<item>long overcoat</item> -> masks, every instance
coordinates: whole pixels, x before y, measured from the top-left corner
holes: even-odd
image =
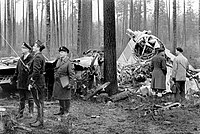
[[[151,87],[153,89],[161,89],[165,90],[166,88],[166,75],[167,73],[166,60],[163,55],[160,54],[162,53],[159,54],[152,58],[151,66],[153,70],[152,74]]]
[[[37,52],[39,53],[36,53],[31,63],[30,68],[30,74],[29,79],[33,79],[33,80],[37,86],[41,88],[42,89],[44,89],[45,85],[45,79],[44,75],[45,69],[45,59],[42,53],[41,52]]]
[[[74,78],[74,72],[72,64],[67,56],[66,58],[61,60],[61,58],[58,58],[57,61],[55,69],[54,78],[55,79],[53,89],[53,98],[57,100],[64,100],[71,99],[71,89],[67,87],[63,88],[60,81],[60,78],[64,76],[69,76],[69,80],[70,82],[68,83],[71,83]]]
[[[28,67],[24,67],[27,66],[25,65],[30,66],[30,64],[33,58],[33,56],[34,55],[30,54],[24,59],[24,56],[21,56],[19,61],[18,59],[17,65],[15,71],[15,72],[11,81],[14,82],[18,81],[17,82],[17,89],[28,89],[28,83],[29,85],[28,81],[29,82],[28,80],[29,72],[27,68]]]

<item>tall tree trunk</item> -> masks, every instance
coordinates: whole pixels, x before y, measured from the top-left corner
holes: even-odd
[[[90,27],[89,26],[90,30],[90,35],[89,33],[90,38],[89,36],[90,42],[90,47],[93,48],[93,44],[92,33],[93,26],[92,19],[92,0],[90,0],[89,5],[89,11],[90,9],[88,16],[89,14]]]
[[[29,43],[32,47],[33,46],[35,41],[34,32],[34,20],[33,15],[34,17],[33,12],[33,0],[29,0],[28,2],[29,8]]]
[[[13,17],[12,15],[13,19],[12,17],[13,23],[13,46],[15,49],[16,43],[16,18],[15,20],[16,16],[16,1],[14,0],[12,0],[13,4],[12,10],[13,12]]]
[[[117,68],[116,60],[117,62],[116,55],[116,45],[115,28],[115,7],[114,0],[103,0],[104,21],[104,77],[105,82],[110,82],[110,84],[106,89],[106,91],[108,94],[110,96],[116,93],[118,89],[117,82],[117,71],[116,66]]]
[[[51,32],[51,27],[50,22],[51,24],[50,17],[50,0],[46,0],[46,40],[47,54],[49,59],[50,57],[50,46]]]
[[[10,4],[10,0],[7,0],[7,30],[8,28],[7,33],[7,40],[10,46],[11,45],[12,47],[12,26],[11,13],[11,9],[10,11],[11,7]],[[6,54],[10,55],[11,53],[11,47],[8,47],[8,53]]]
[[[176,50],[177,44],[177,38],[176,31],[177,33],[176,28],[176,0],[173,0],[173,53],[174,55]]]
[[[139,4],[138,17],[138,30],[141,30],[142,17],[141,14],[142,10],[141,12],[141,0],[139,0]]]
[[[26,8],[26,16],[25,20],[26,18],[25,23],[25,41],[28,41],[28,23],[29,15],[29,11],[28,10],[30,9]],[[28,6],[28,1],[27,3],[27,8]]]
[[[57,47],[56,42],[57,44],[56,39],[56,28],[55,24],[56,26],[55,21],[55,10],[54,6],[55,6],[54,0],[51,0],[52,4],[52,27],[51,25],[52,31],[52,35],[54,35],[50,37],[52,37],[52,41],[53,45],[52,46],[54,51],[54,47],[55,49]],[[54,55],[54,52],[53,53]]]
[[[97,6],[98,10],[97,8],[98,12],[98,45],[100,46],[101,45],[100,32],[100,23],[101,25],[100,16],[100,7],[99,9],[100,0],[97,0]]]
[[[74,18],[73,5],[73,0],[72,1],[72,5],[71,6],[72,10],[71,23],[71,27],[72,25],[71,29],[71,33],[72,37],[71,36],[71,41],[72,47],[74,43],[73,39],[73,35],[74,37],[73,32],[74,24],[73,23],[74,19],[73,16]]]
[[[82,23],[81,30],[82,28],[81,33],[81,54],[87,50],[89,49],[90,39],[89,40],[90,34],[90,27],[89,29],[90,25],[90,19],[88,17],[90,16],[88,16],[90,9],[90,8],[89,4],[90,0],[82,0],[82,12],[81,10],[82,14]]]
[[[61,0],[59,0],[59,11],[60,25],[60,34],[59,32],[60,36],[60,45],[63,46],[62,39],[62,30],[63,32],[62,23],[62,13]]]
[[[154,24],[155,36],[158,36],[158,32],[159,20],[159,1],[157,0],[155,0],[155,4],[154,8],[155,6],[154,13]]]
[[[171,13],[171,9],[170,11],[171,7],[170,1],[168,2],[169,4],[168,10],[169,8],[168,14],[169,12],[168,19],[168,33],[169,41],[171,41],[171,23],[170,22],[171,18],[170,20]]]
[[[2,21],[1,21],[0,22],[0,35],[2,35]],[[0,36],[0,51],[2,48],[2,36]],[[1,14],[2,13],[1,8],[1,1],[0,4],[0,20],[1,20]]]
[[[65,8],[65,2],[63,0],[62,5],[62,13],[63,11],[62,20],[63,28],[62,29],[63,43],[66,47],[65,36],[65,11],[64,6]]]
[[[183,2],[184,2],[183,4],[183,35],[184,35],[184,47],[186,47],[186,13],[185,13],[185,7],[187,6],[185,5],[185,0]],[[199,30],[200,30],[200,21],[199,21]],[[199,0],[199,6],[200,6],[200,0]],[[200,7],[199,7],[199,11],[200,11]],[[199,17],[200,17],[200,14],[199,14]],[[199,19],[200,20],[200,19]]]
[[[38,0],[37,0],[36,9],[37,10],[36,13],[36,36],[38,40],[39,38],[39,12],[38,14],[39,10],[38,12],[39,4]]]
[[[77,36],[77,53],[80,58],[81,54],[81,28],[82,30],[81,26],[81,21],[82,23],[81,19],[82,21],[81,14],[81,5],[82,1],[81,3],[82,0],[77,0],[78,4],[78,23]]]
[[[199,50],[200,48],[200,0],[199,1]]]
[[[56,35],[57,39],[57,43],[58,47],[60,46],[59,42],[60,44],[59,39],[59,24],[58,11],[58,4],[57,0],[56,0],[55,4],[56,6],[56,10],[55,8],[56,12],[56,30],[57,34]]]
[[[22,20],[23,25],[22,23],[23,27],[22,25],[23,29],[22,31],[23,31],[22,37],[23,35],[23,42],[25,39],[24,35],[25,29],[25,21],[24,8],[24,0],[23,1],[23,8],[22,6],[23,10],[22,8],[23,12],[22,14],[23,22]]]
[[[123,43],[124,43],[125,27],[125,25],[126,21],[125,23],[126,19],[126,4],[125,0],[123,2],[123,20],[122,27],[121,38],[122,36],[121,43],[121,47],[120,51],[124,45]]]
[[[170,25],[169,21],[170,23],[169,12],[168,0],[165,1],[166,5],[166,11],[167,13],[166,18],[168,29],[167,34],[168,32],[168,40],[171,40],[169,39],[170,37]]]
[[[67,18],[66,16],[67,24],[66,28],[67,34],[66,32],[67,39],[66,37],[67,47],[69,44],[69,32],[68,31],[69,27],[68,29],[69,25],[69,21],[68,17],[69,11],[69,1],[67,0],[67,13],[66,14]],[[80,0],[80,1],[81,1],[82,0]]]
[[[144,28],[146,31],[147,27],[147,22],[146,19],[147,21],[146,14],[146,0],[143,0],[144,4]]]
[[[7,16],[6,18],[7,14],[6,8],[7,4],[6,5],[7,1],[8,0],[5,0],[4,7],[4,39],[5,37],[4,44],[5,49],[7,46],[6,42],[7,36],[6,37],[7,31]]]
[[[129,19],[130,17],[129,22],[129,28],[133,30],[133,24],[134,26],[133,21],[133,0],[131,0],[130,5],[130,15]]]
[[[43,13],[44,7],[43,0],[41,2],[42,5],[41,14],[40,29],[40,41],[42,39],[42,35],[43,27]]]

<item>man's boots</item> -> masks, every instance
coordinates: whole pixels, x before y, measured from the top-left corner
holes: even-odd
[[[60,110],[59,112],[54,114],[55,115],[63,115],[64,113],[65,102],[63,100],[59,100]]]
[[[64,116],[68,116],[69,114],[70,104],[70,100],[65,100],[64,103]]]
[[[34,107],[34,101],[32,100],[28,100],[29,109],[30,117],[32,118],[33,117]]]
[[[43,110],[43,106],[40,105],[40,107],[37,107],[37,109],[38,113],[37,118],[35,122],[30,124],[31,127],[43,127],[43,119],[44,115]]]

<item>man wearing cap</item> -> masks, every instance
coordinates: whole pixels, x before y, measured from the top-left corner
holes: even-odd
[[[176,50],[176,54],[178,55],[174,58],[173,65],[172,76],[172,80],[174,81],[176,85],[175,100],[175,101],[180,102],[178,101],[183,102],[185,99],[185,85],[186,77],[186,73],[189,68],[189,63],[186,57],[184,57],[182,53],[183,53],[183,49],[181,47],[177,47]]]
[[[44,73],[45,69],[45,58],[42,53],[42,51],[45,47],[41,41],[39,40],[37,40],[34,45],[33,47],[34,57],[31,63],[30,67],[30,71],[29,80],[30,78],[29,89],[31,90],[34,100],[34,101],[37,106],[37,116],[36,121],[30,124],[33,127],[38,127],[43,126],[43,120],[44,112],[43,114],[44,100],[43,102],[44,97],[43,94],[44,96],[45,81]]]
[[[72,64],[68,56],[69,51],[65,46],[61,46],[63,47],[60,47],[58,51],[59,51],[60,57],[55,61],[57,61],[56,64],[54,77],[55,79],[53,89],[53,98],[57,100],[59,100],[60,109],[59,112],[54,114],[55,115],[68,116],[69,114],[70,103],[71,97],[71,87],[73,82],[74,76],[74,72]],[[64,83],[70,83],[67,85],[63,85],[63,82],[61,81],[64,81]],[[66,81],[62,80],[63,78],[67,78]]]
[[[25,106],[25,100],[28,99],[29,111],[31,117],[33,116],[33,112],[34,106],[33,98],[31,93],[28,89],[28,81],[29,71],[28,67],[30,63],[33,58],[33,57],[30,53],[31,49],[32,49],[30,45],[29,45],[24,42],[23,42],[21,47],[22,53],[22,57],[21,55],[20,60],[18,60],[15,72],[13,78],[11,80],[11,84],[17,82],[17,88],[19,92],[19,103],[20,101],[18,114],[16,118],[17,119],[19,119],[23,117],[23,114]]]

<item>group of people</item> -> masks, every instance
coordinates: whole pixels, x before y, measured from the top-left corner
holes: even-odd
[[[185,88],[186,76],[187,72],[189,69],[189,63],[187,59],[182,53],[183,53],[183,49],[181,47],[177,47],[176,50],[176,55],[178,55],[174,58],[173,63],[171,78],[172,84],[173,82],[174,87],[172,92],[174,93],[174,101],[177,102],[184,102],[185,100]],[[151,63],[152,70],[153,70],[152,74],[151,87],[153,91],[155,91],[156,94],[161,93],[165,90],[166,90],[166,79],[167,69],[166,58],[164,49],[159,49],[157,50],[157,54],[156,56],[152,58]]]
[[[28,100],[29,112],[30,116],[29,117],[33,118],[34,116],[34,103],[36,104],[37,108],[37,116],[35,121],[34,122],[30,122],[30,126],[35,127],[41,127],[43,126],[44,114],[43,110],[44,106],[44,100],[45,80],[45,76],[44,78],[45,70],[45,58],[42,52],[45,48],[44,44],[39,40],[37,40],[32,47],[28,44],[24,42],[23,42],[21,47],[22,53],[22,55],[18,61],[16,69],[13,77],[11,80],[11,84],[17,83],[17,88],[19,92],[19,108],[18,113],[16,117],[16,119],[21,119],[25,115],[23,115],[25,107],[25,103],[27,99]],[[58,51],[59,51],[60,56],[55,61],[53,64],[55,64],[54,72],[55,72],[54,76],[55,80],[53,88],[53,97],[55,100],[59,100],[60,108],[59,112],[54,114],[55,115],[69,116],[70,101],[71,97],[71,84],[74,74],[73,67],[70,60],[68,56],[69,51],[65,46],[61,46]],[[60,77],[61,78],[65,76],[68,77],[69,83],[63,87]]]

